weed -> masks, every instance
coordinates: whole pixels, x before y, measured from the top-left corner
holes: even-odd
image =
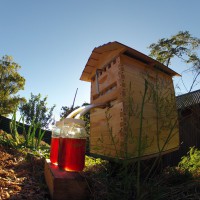
[[[186,156],[183,156],[181,160],[178,165],[178,167],[182,170],[190,172],[194,176],[199,176],[200,178],[200,150],[194,147],[190,147],[190,149]]]

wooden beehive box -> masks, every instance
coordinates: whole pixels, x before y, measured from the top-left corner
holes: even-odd
[[[88,60],[80,79],[84,81],[91,82],[91,104],[102,103],[108,103],[109,107],[103,108],[96,108],[90,111],[90,153],[113,158],[122,158],[120,159],[141,157],[144,158],[151,157],[176,150],[179,146],[179,132],[178,128],[174,89],[172,79],[177,73],[151,58],[133,49],[118,42],[112,42],[95,48]]]

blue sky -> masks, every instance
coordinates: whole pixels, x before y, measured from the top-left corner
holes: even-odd
[[[54,114],[58,117],[62,106],[71,106],[72,104],[76,88],[78,89],[75,105],[81,105],[85,102],[90,102],[90,84],[79,80],[85,65],[94,47],[96,47],[111,41],[118,41],[139,51],[145,54],[149,54],[148,46],[153,43],[164,37],[169,37],[181,31],[188,31],[194,36],[200,38],[200,11],[200,0],[120,0],[72,0],[0,0],[0,6],[1,10],[0,15],[0,57],[6,54],[13,56],[15,62],[21,65],[20,73],[26,80],[25,90],[18,93],[28,99],[30,98],[30,93],[36,94],[40,93],[44,96],[48,96],[48,106],[57,105]],[[172,69],[180,73],[184,70],[184,63],[174,62]],[[186,76],[186,82],[190,79]],[[198,85],[195,89],[199,89]]]

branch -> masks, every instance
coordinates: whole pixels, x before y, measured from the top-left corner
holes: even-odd
[[[199,72],[197,72],[196,76],[194,78],[191,86],[189,92],[191,91],[193,87],[195,82],[196,82],[197,78],[200,74],[200,70]]]

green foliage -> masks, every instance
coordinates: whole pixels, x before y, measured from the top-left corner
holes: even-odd
[[[19,108],[21,114],[24,118],[25,122],[28,124],[33,124],[33,123],[39,127],[43,128],[48,129],[49,124],[53,121],[52,118],[52,114],[55,107],[55,105],[54,104],[51,108],[47,108],[47,97],[44,97],[42,100],[41,94],[35,95],[34,96],[31,92],[31,97],[27,103],[21,103],[20,107]]]
[[[174,35],[169,38],[164,38],[160,39],[157,43],[154,43],[149,46],[150,52],[150,56],[154,58],[168,67],[171,63],[172,58],[177,58],[187,64],[187,70],[185,70],[181,73],[185,73],[192,72],[193,74],[193,79],[189,89],[187,89],[183,81],[182,79],[182,81],[183,85],[188,92],[192,91],[193,87],[200,82],[196,79],[198,79],[200,74],[200,58],[197,52],[200,46],[200,39],[195,37],[192,37],[190,33],[188,31],[182,32],[184,31],[181,31]]]
[[[50,158],[49,157],[50,148],[49,145],[43,142],[42,141],[36,150],[36,148],[32,148],[32,146],[25,146],[25,142],[26,142],[23,136],[21,135],[18,136],[19,143],[17,144],[13,138],[11,134],[1,131],[0,132],[0,144],[7,147],[13,148],[19,151],[24,153],[26,155],[26,159],[29,159],[31,157]]]
[[[9,146],[11,146],[17,148],[27,148],[32,150],[33,151],[40,152],[42,148],[42,140],[44,136],[45,132],[45,130],[42,130],[39,123],[35,123],[34,119],[28,127],[24,122],[24,117],[22,116],[18,121],[17,123],[16,118],[16,110],[13,114],[10,124],[10,134],[8,134],[4,132],[1,133],[4,133],[0,135],[1,137],[0,139],[2,144],[6,144]],[[18,128],[21,128],[23,131],[21,135],[19,134],[18,133]]]
[[[20,96],[16,96],[17,92],[24,89],[25,81],[25,80],[18,72],[18,70],[22,67],[17,64],[18,63],[13,62],[13,60],[11,56],[4,56],[0,61],[0,108],[0,115],[2,115],[6,116],[14,111],[16,107],[20,102],[24,102],[26,100],[23,98],[18,97]]]
[[[9,134],[1,130],[0,131],[0,144],[4,146],[10,147],[17,148],[18,146],[14,140],[11,134]]]
[[[180,169],[187,171],[193,174],[193,175],[197,175],[200,176],[200,150],[194,147],[191,147],[189,151],[185,157],[184,155],[178,165]]]
[[[21,152],[22,151],[26,154],[26,158],[27,160],[31,160],[32,158],[37,157],[42,158],[49,159],[50,148],[49,145],[45,144],[41,144],[43,145],[40,145],[40,148],[36,150],[35,149],[27,148],[21,148]]]
[[[45,130],[42,130],[40,124],[41,123],[35,123],[35,122],[34,118],[31,123],[28,127],[28,130],[26,129],[24,121],[24,117],[22,117],[19,119],[23,121],[22,122],[21,125],[19,120],[19,123],[14,123],[16,131],[18,126],[22,126],[23,130],[24,142],[22,145],[27,148],[29,148],[35,150],[39,150],[42,139],[45,133]]]
[[[49,158],[49,153],[50,149],[49,145],[42,141],[45,131],[42,131],[41,128],[38,132],[37,136],[35,136],[35,133],[37,132],[32,131],[29,137],[27,137],[25,136],[29,133],[24,132],[23,135],[19,134],[15,135],[15,137],[13,137],[13,134],[4,132],[5,131],[0,130],[0,144],[17,149],[20,149],[25,152],[28,153],[28,152],[37,156],[42,157]],[[16,128],[12,127],[16,130],[21,124],[18,122],[14,123],[12,122],[14,127]],[[28,132],[30,131],[32,127],[28,130]],[[17,136],[17,140],[16,138]]]
[[[85,166],[84,171],[88,171],[92,170],[93,171],[98,171],[97,169],[101,167],[105,168],[105,167],[108,163],[108,161],[98,158],[94,158],[86,155],[85,158]]]
[[[188,200],[195,199],[199,199],[200,193],[200,185],[199,181],[193,178],[191,174],[187,171],[180,170],[178,167],[167,167],[162,173],[154,177],[145,185],[143,185],[143,198],[141,199],[166,200],[164,199],[176,200],[183,199]]]
[[[24,127],[23,129],[24,129],[24,134],[23,132],[25,139],[25,147],[29,147],[29,148],[38,150],[40,146],[41,141],[45,133],[45,130],[42,130],[39,123],[35,123],[35,121],[33,120],[30,125],[28,129],[28,130],[27,134]],[[37,130],[38,132],[37,138],[36,136]],[[24,126],[24,122],[23,125]]]
[[[19,142],[19,135],[17,129],[16,113],[16,108],[13,114],[12,119],[10,123],[10,132],[12,137],[14,141],[18,146]]]
[[[149,46],[150,52],[150,56],[154,58],[167,66],[169,66],[172,58],[176,57],[180,58],[187,63],[194,63],[195,65],[199,63],[199,59],[196,52],[195,51],[200,45],[200,39],[191,36],[191,35],[188,31],[182,32],[184,31],[181,31],[177,33],[179,34],[174,35],[169,38],[164,38],[160,39],[157,43],[154,43]],[[199,69],[199,64],[198,67]]]

